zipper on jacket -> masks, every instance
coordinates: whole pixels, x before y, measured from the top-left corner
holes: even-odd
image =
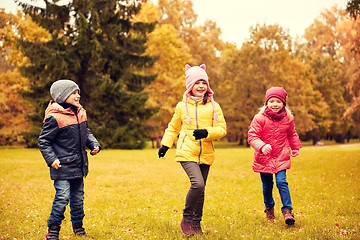
[[[85,176],[84,167],[84,159],[82,145],[83,147],[82,143],[82,139],[81,128],[78,115],[79,111],[79,109],[75,114],[77,121],[78,130],[80,141],[80,152],[81,160],[81,164],[82,168],[81,166],[82,175]]]
[[[185,139],[187,135],[185,133],[185,137],[184,135],[180,148],[181,150],[184,143]]]
[[[198,157],[198,162],[199,166],[200,164],[201,160],[200,162],[202,150],[202,143],[201,139],[199,139],[200,149]],[[196,102],[195,114],[196,118],[196,128],[199,129],[198,122],[198,114],[197,116],[198,108],[197,110],[198,106],[198,102]]]

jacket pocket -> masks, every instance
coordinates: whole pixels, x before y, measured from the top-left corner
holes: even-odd
[[[83,172],[81,164],[81,156],[78,154],[59,158],[60,163],[61,167],[57,169],[50,167],[50,171],[51,179],[55,180],[56,179],[71,179],[78,178],[83,176]]]
[[[77,167],[81,167],[81,160],[80,162],[81,156],[77,154],[75,155],[64,157],[59,158],[60,163],[62,166],[71,167],[69,168]]]

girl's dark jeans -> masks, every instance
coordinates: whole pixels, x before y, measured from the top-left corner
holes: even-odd
[[[188,176],[190,180],[191,185],[186,197],[185,207],[183,210],[183,215],[184,221],[188,222],[192,222],[199,223],[202,219],[204,200],[206,181],[209,173],[210,165],[202,164],[198,164],[194,162],[181,162],[181,165]]]

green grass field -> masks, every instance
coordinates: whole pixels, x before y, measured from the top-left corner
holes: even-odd
[[[210,170],[206,194],[203,221],[204,235],[191,237],[189,239],[360,239],[360,144],[319,147],[306,147],[301,150],[299,156],[292,160],[292,167],[288,172],[288,179],[296,221],[295,226],[289,227],[284,224],[281,214],[281,203],[277,188],[274,193],[276,204],[275,214],[278,220],[273,223],[266,222],[263,203],[260,176],[251,170],[253,150],[248,148],[216,148],[216,161]],[[179,226],[182,216],[182,210],[189,185],[188,179],[179,164],[174,161],[175,150],[170,149],[164,159],[158,159],[156,149],[143,150],[104,150],[96,157],[90,156],[90,172],[85,181],[85,215],[84,224],[90,239],[186,239],[181,232]],[[47,231],[46,223],[55,192],[50,179],[48,169],[39,151],[35,149],[0,149],[0,239],[43,239]],[[77,239],[72,232],[69,211],[67,208],[59,239]]]

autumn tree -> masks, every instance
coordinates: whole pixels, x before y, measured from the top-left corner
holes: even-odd
[[[291,38],[287,32],[277,25],[257,25],[251,29],[250,39],[242,45],[241,49],[237,50],[234,45],[227,45],[222,56],[221,70],[224,76],[223,85],[221,95],[225,102],[223,105],[229,127],[229,139],[239,141],[241,145],[247,136],[248,127],[253,117],[264,103],[264,95],[267,89],[272,86],[281,86],[285,88],[289,96],[287,104],[296,116],[296,122],[297,130],[300,134],[304,134],[309,131],[314,127],[313,116],[310,109],[317,109],[321,101],[317,101],[314,97],[318,93],[312,88],[311,81],[312,76],[308,74],[309,70],[307,66],[301,61],[295,57],[292,51],[293,44]]]
[[[163,132],[171,118],[174,110],[174,106],[181,100],[184,89],[184,67],[186,63],[190,62],[191,58],[187,44],[179,37],[179,33],[172,24],[164,23],[159,23],[152,32],[148,34],[148,40],[146,44],[147,48],[145,54],[154,56],[158,59],[153,66],[147,70],[151,74],[156,74],[157,78],[153,82],[147,86],[145,90],[149,95],[148,106],[159,108],[159,112],[149,119],[148,124],[152,127],[148,129],[150,137],[154,144],[156,142],[158,148]],[[159,21],[160,16],[158,7],[149,3],[145,3],[139,14],[134,17],[134,21],[151,22]]]
[[[323,67],[318,69],[322,74],[318,76],[318,80],[323,82],[318,89],[332,108],[329,110],[332,123],[329,131],[329,135],[335,138],[337,142],[344,142],[346,136],[351,132],[357,136],[359,133],[358,128],[360,120],[359,112],[360,106],[360,92],[359,53],[356,49],[359,33],[359,21],[346,17],[346,12],[334,7],[323,12],[306,31],[305,36],[307,40],[307,45],[310,55],[320,56],[320,58],[329,58]],[[319,57],[314,58],[316,62]],[[325,73],[326,77],[322,78]]]
[[[19,67],[24,66],[29,63],[28,59],[16,48],[16,39],[26,39],[32,42],[43,42],[48,40],[50,35],[42,28],[32,21],[30,17],[19,12],[15,15],[11,14],[6,14],[4,10],[0,10],[0,38],[1,43],[0,48],[1,53],[0,76],[1,81],[0,86],[0,144],[23,144],[24,142],[22,135],[28,130],[31,125],[26,117],[27,113],[31,111],[32,105],[23,99],[20,92],[28,90],[29,80],[21,75],[19,71]]]
[[[359,17],[360,13],[360,0],[351,0],[347,2],[346,9],[350,16],[354,18],[355,19],[357,19]]]
[[[88,111],[90,127],[104,147],[115,148],[144,148],[146,139],[145,128],[145,121],[155,113],[155,109],[145,106],[148,96],[143,90],[150,83],[154,80],[155,76],[143,74],[143,70],[154,63],[154,59],[150,56],[142,54],[145,52],[146,33],[153,31],[153,23],[134,22],[133,17],[140,11],[143,1],[127,1],[111,0],[107,1],[85,0],[75,0],[66,5],[60,5],[46,1],[45,8],[32,6],[21,2],[22,9],[27,13],[41,26],[48,30],[51,35],[51,40],[45,43],[35,43],[24,40],[19,42],[21,50],[30,60],[31,64],[22,69],[22,73],[31,80],[30,90],[25,96],[33,101],[35,110],[30,117],[34,125],[34,134],[27,140],[35,142],[39,127],[42,123],[43,113],[50,99],[49,88],[54,81],[60,79],[71,79],[79,84],[81,91],[81,102]]]
[[[223,41],[220,39],[221,31],[216,25],[215,21],[207,20],[203,25],[197,24],[197,15],[193,9],[193,4],[191,0],[182,1],[180,0],[158,0],[161,11],[160,23],[172,24],[179,32],[179,36],[188,46],[192,57],[189,63],[191,65],[198,65],[205,63],[207,67],[207,73],[208,73],[211,86],[215,92],[215,97],[218,102],[220,100],[216,98],[217,87],[222,78],[218,69],[220,62],[220,52],[222,51]]]
[[[159,24],[171,24],[179,32],[179,36],[188,46],[192,57],[189,63],[191,65],[198,65],[205,63],[207,67],[207,73],[208,73],[211,86],[216,90],[217,83],[221,80],[221,76],[219,75],[218,66],[220,62],[219,54],[222,50],[223,42],[220,38],[221,32],[220,28],[217,27],[215,22],[208,20],[202,25],[197,23],[197,16],[193,9],[193,4],[191,0],[181,1],[183,0],[159,0],[158,3],[160,11],[160,17]]]
[[[161,45],[163,50],[152,48],[160,54],[158,63],[154,66],[162,66],[156,70],[159,74],[157,80],[152,84],[158,83],[160,87],[164,88],[167,96],[166,101],[162,101],[159,117],[159,121],[163,115],[163,121],[160,123],[162,131],[171,118],[173,110],[177,102],[181,100],[182,95],[185,90],[184,68],[185,64],[195,65],[206,64],[211,86],[216,91],[216,85],[220,78],[218,69],[219,59],[218,53],[221,48],[223,43],[219,38],[221,32],[214,22],[208,21],[203,25],[196,25],[197,16],[193,9],[193,5],[191,0],[182,1],[178,0],[158,0],[158,6],[159,12],[158,27],[161,31],[156,30],[151,34],[149,44],[157,42],[156,48]],[[174,87],[173,91],[168,89],[169,86]],[[161,41],[170,45],[166,47]],[[162,40],[158,36],[168,38]],[[156,97],[161,98],[161,94]]]
[[[177,38],[177,32],[172,25],[164,24],[158,27],[149,35],[148,48],[147,52],[152,55],[158,56],[158,59],[151,71],[158,73],[157,78],[153,83],[149,85],[146,91],[148,91],[150,96],[150,103],[160,108],[159,112],[152,119],[154,128],[152,134],[153,137],[157,142],[159,148],[159,141],[163,133],[163,132],[171,118],[174,110],[174,106],[182,99],[182,95],[184,92],[184,67],[186,63],[190,61],[191,57],[188,47],[181,39]]]
[[[159,57],[151,71],[157,74],[156,80],[145,89],[151,94],[149,103],[160,108],[159,113],[150,120],[150,124],[154,127],[151,130],[152,139],[157,140],[158,145],[163,132],[171,118],[176,103],[181,100],[185,89],[184,68],[185,64],[198,65],[202,63],[206,63],[208,73],[211,78],[216,72],[216,62],[212,60],[216,58],[216,52],[215,44],[220,49],[221,43],[214,44],[218,39],[220,31],[212,22],[205,26],[195,26],[197,17],[192,8],[192,2],[189,0],[185,1],[175,0],[158,0],[158,24],[153,32],[148,35],[149,40],[147,43],[148,48],[146,53]],[[144,11],[141,16],[147,15]]]
[[[193,9],[193,4],[191,0],[158,0],[158,4],[160,15],[159,22],[162,24],[169,24],[173,26],[178,32],[179,30],[180,37],[184,38],[187,33],[187,29],[194,27],[196,23],[197,17]]]

